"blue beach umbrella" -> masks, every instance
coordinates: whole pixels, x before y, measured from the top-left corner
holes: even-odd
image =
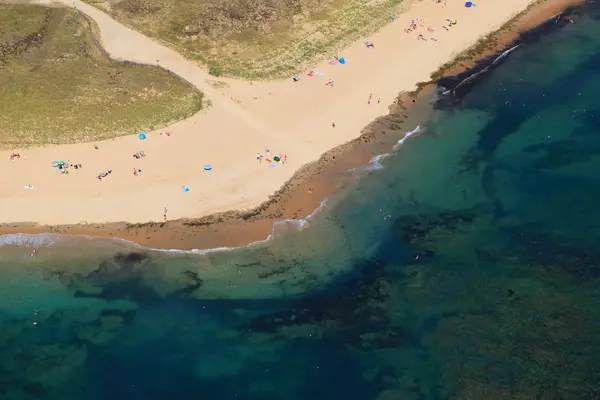
[[[145,140],[146,138],[147,137],[145,133],[140,133],[138,136],[140,140]]]
[[[186,186],[182,186],[181,189],[183,193],[186,193],[190,191],[190,189]]]
[[[340,59],[338,60],[340,64],[343,64],[341,65],[345,64],[345,60],[342,56],[342,58],[338,58]]]
[[[212,166],[207,164],[207,166],[206,164],[203,168],[203,170],[206,172],[211,172],[212,170]]]
[[[469,1],[465,3],[465,7],[470,7],[475,6],[475,4]]]

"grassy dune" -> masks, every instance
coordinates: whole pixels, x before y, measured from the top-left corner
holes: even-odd
[[[0,148],[8,148],[35,145],[81,142],[105,139],[162,126],[172,121],[182,119],[198,111],[202,105],[202,94],[158,68],[115,64],[106,60],[92,44],[90,31],[86,21],[71,10],[27,5],[23,6],[0,6]]]
[[[224,75],[250,79],[261,79],[288,76],[313,62],[320,57],[335,55],[337,51],[350,42],[359,39],[383,26],[409,0],[89,0],[85,0],[150,36],[162,39],[190,57],[203,61],[214,76]]]

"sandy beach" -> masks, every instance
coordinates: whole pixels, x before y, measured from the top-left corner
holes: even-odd
[[[0,179],[0,233],[38,233],[47,232],[120,237],[153,247],[190,249],[240,245],[263,239],[271,232],[273,222],[289,218],[302,218],[309,214],[338,183],[339,172],[364,163],[379,150],[400,138],[396,136],[381,140],[364,127],[378,118],[387,115],[399,92],[411,92],[441,67],[483,37],[497,30],[532,4],[532,0],[477,1],[475,7],[466,8],[463,1],[417,2],[382,30],[332,56],[344,57],[346,64],[331,63],[327,60],[298,76],[299,81],[246,82],[212,77],[204,70],[174,51],[120,24],[101,11],[79,1],[63,1],[65,7],[74,5],[98,24],[104,47],[113,58],[160,65],[174,72],[205,93],[212,105],[198,114],[160,130],[146,133],[146,140],[140,140],[137,134],[104,142],[4,151],[4,173]],[[534,7],[514,24],[493,37],[493,46],[485,49],[490,53],[509,44],[519,33],[540,23],[575,2],[549,0]],[[58,173],[51,163],[58,160],[83,165],[67,175]],[[469,67],[469,61],[463,61],[447,74]],[[22,155],[20,159],[11,162],[8,157],[13,151]],[[111,174],[100,180],[96,177],[109,169]],[[416,31],[406,32],[413,20],[416,24]],[[136,160],[132,155],[144,151],[145,157]],[[364,41],[372,42],[374,47],[366,48]],[[204,171],[204,165],[211,165],[212,171]],[[142,175],[134,175],[132,170],[142,170]],[[281,162],[270,162],[276,155]],[[448,19],[458,21],[450,27]]]

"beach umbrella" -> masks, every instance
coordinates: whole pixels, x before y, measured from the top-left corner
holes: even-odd
[[[475,4],[469,1],[465,3],[465,7],[470,7],[475,6]]]
[[[212,171],[212,166],[207,164],[207,165],[204,166],[203,169],[205,172],[209,172]]]
[[[181,189],[183,193],[186,193],[190,191],[190,189],[186,186],[182,186]]]
[[[274,157],[274,161],[279,162],[281,161],[280,157],[276,156]]]
[[[59,161],[58,164],[58,166],[64,166],[65,162],[63,161]]]
[[[146,138],[147,137],[145,133],[140,133],[138,136],[140,140],[145,140]]]
[[[57,167],[59,165],[58,161],[53,161],[52,163],[52,167]]]
[[[345,64],[345,60],[342,56],[342,58],[338,58],[340,59],[338,60],[340,64],[343,64],[341,65]]]

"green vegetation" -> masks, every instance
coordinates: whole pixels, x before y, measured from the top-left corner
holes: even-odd
[[[214,76],[224,75],[250,79],[261,79],[288,76],[311,64],[317,59],[334,55],[347,44],[375,31],[389,21],[407,0],[178,0],[85,0],[146,34],[163,40],[189,57],[202,61]]]
[[[81,142],[105,139],[163,126],[191,115],[202,107],[202,94],[160,68],[112,63],[102,56],[93,44],[89,25],[81,16],[70,10],[27,5],[23,6],[0,6],[0,148],[6,148],[35,145]]]

